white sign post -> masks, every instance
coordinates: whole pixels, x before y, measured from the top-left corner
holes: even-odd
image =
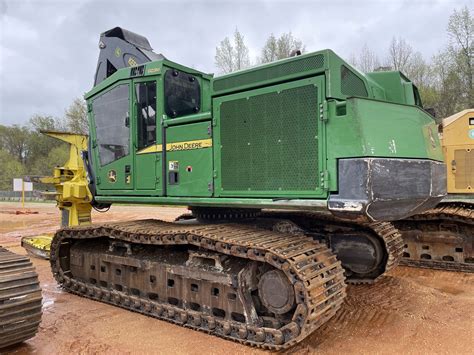
[[[13,190],[16,191],[21,191],[22,193],[22,208],[24,208],[25,195],[25,191],[33,191],[33,184],[34,183],[25,181],[21,178],[17,178],[13,179]]]
[[[13,190],[16,191],[22,191],[23,187],[23,179],[19,178],[15,178],[14,180],[13,178]]]

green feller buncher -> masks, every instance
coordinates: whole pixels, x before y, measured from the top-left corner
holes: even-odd
[[[99,43],[100,53],[93,87],[86,95],[90,132],[87,149],[82,151],[83,165],[75,172],[58,168],[55,174],[70,198],[86,198],[95,209],[105,209],[114,203],[190,206],[191,214],[171,223],[155,219],[90,225],[90,210],[76,210],[66,197],[62,202],[63,217],[72,211],[79,225],[58,230],[52,242],[50,260],[55,278],[67,291],[248,345],[277,350],[293,346],[329,320],[342,305],[347,283],[371,283],[398,264],[405,246],[400,234],[390,221],[406,218],[435,207],[446,194],[446,169],[435,122],[423,108],[417,88],[400,72],[359,73],[329,49],[305,54],[217,77],[177,64],[154,52],[146,38],[118,27],[102,33]],[[77,176],[88,177],[85,186]]]

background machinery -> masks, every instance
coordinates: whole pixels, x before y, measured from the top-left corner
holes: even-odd
[[[439,127],[441,136],[447,171],[447,187],[448,195],[436,208],[395,223],[398,229],[402,232],[405,243],[405,249],[401,263],[407,265],[457,271],[474,272],[474,127],[474,109],[467,109],[444,119]]]
[[[42,309],[42,296],[37,274],[31,262],[27,257],[18,255],[11,252],[4,248],[0,247],[0,351],[7,347],[24,341],[32,337],[37,333],[39,325],[41,321]]]
[[[144,220],[91,225],[89,218],[78,218],[79,226],[63,228],[56,233],[51,246],[50,264],[56,279],[67,291],[242,343],[272,349],[284,349],[300,341],[332,317],[344,301],[346,282],[372,282],[399,263],[404,245],[399,232],[390,221],[405,218],[435,207],[446,193],[446,172],[436,126],[431,116],[423,110],[417,88],[399,72],[359,73],[330,50],[314,52],[216,78],[173,62],[154,52],[146,38],[117,27],[101,34],[99,60],[93,89],[86,95],[90,127],[88,149],[82,153],[83,168],[78,165],[78,181],[65,171],[56,172],[71,182],[71,196],[83,196],[92,207],[103,209],[114,203],[189,205],[194,218],[176,221]],[[72,188],[86,173],[88,185],[83,194]]]

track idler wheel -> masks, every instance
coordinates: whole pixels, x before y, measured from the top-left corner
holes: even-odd
[[[270,311],[280,315],[288,312],[295,306],[295,297],[294,288],[289,281],[288,277],[280,270],[271,270],[262,275],[258,285],[258,289],[259,297],[263,305]]]
[[[383,272],[383,261],[386,256],[385,249],[380,239],[369,234],[365,234],[356,237],[334,236],[331,237],[331,247],[333,251],[341,261],[342,265],[346,271],[346,275],[352,279],[358,280],[371,279],[378,274]]]

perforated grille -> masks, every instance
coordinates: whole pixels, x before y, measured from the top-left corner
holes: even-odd
[[[324,54],[319,54],[317,55],[287,62],[273,66],[260,69],[255,71],[244,73],[238,75],[220,79],[218,78],[214,80],[213,88],[216,92],[251,84],[254,83],[264,81],[302,72],[303,73],[307,71],[318,69],[324,67]]]
[[[305,86],[251,97],[224,102],[221,106],[221,113],[220,117],[221,127],[222,180],[223,196],[228,191],[248,191],[250,196],[254,191],[275,191],[275,197],[279,192],[292,191],[308,191],[317,189],[318,179],[318,111],[317,88],[312,85]]]
[[[462,149],[454,151],[454,159],[456,164],[455,187],[457,189],[467,189],[474,188],[474,150],[466,150]]]
[[[348,68],[342,64],[341,69],[341,90],[342,94],[349,96],[358,96],[367,97],[368,95],[367,90],[363,81],[354,73]]]

